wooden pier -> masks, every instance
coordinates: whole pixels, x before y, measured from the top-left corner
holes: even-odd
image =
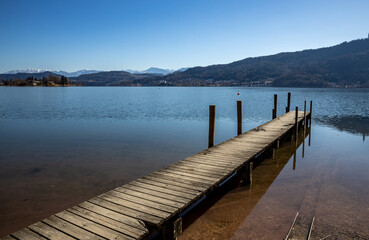
[[[2,239],[58,239],[62,240],[75,239],[147,239],[155,237],[162,239],[174,239],[182,232],[182,216],[203,199],[230,179],[236,176],[241,177],[251,183],[253,160],[262,153],[272,147],[277,147],[282,137],[293,137],[292,132],[297,130],[299,125],[306,124],[306,120],[312,119],[310,112],[298,111],[300,112],[290,111],[277,118],[276,111],[272,113],[274,119],[260,126],[233,138],[150,174],[79,204],[42,220],[7,236]]]

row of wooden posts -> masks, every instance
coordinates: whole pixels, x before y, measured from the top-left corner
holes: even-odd
[[[214,105],[209,105],[209,129],[208,148],[214,146],[215,128],[215,122],[216,106]],[[243,134],[242,133],[242,101],[238,100],[237,103],[237,135]],[[277,116],[277,94],[274,94],[274,107],[272,111],[272,119],[275,119]],[[296,105],[295,114],[295,133],[297,136],[298,132],[298,108]],[[287,114],[290,110],[291,93],[289,92],[288,91],[287,100],[286,112]],[[306,101],[305,99],[304,108],[304,130],[306,127]],[[311,123],[312,101],[310,101],[310,123]]]

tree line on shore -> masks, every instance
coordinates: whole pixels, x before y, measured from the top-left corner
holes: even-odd
[[[47,77],[38,78],[36,77],[30,76],[25,79],[18,78],[14,79],[10,78],[9,80],[3,79],[1,79],[0,85],[5,86],[56,86],[54,87],[63,86],[74,86],[77,84],[70,81],[69,81],[67,77],[63,76],[50,75]]]

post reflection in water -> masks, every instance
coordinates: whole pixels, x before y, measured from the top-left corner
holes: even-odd
[[[305,139],[306,131],[306,127],[304,124],[303,137],[303,141],[302,154],[302,158],[304,158],[305,148]]]
[[[309,144],[308,144],[310,147],[311,139],[311,125],[305,128],[297,134],[296,135],[295,143],[294,146],[293,163],[293,170],[297,169],[296,168],[296,161],[297,151],[300,145],[302,144],[302,158],[304,158],[305,154],[305,145],[306,133],[307,133],[309,141]],[[301,134],[302,139],[300,143],[299,141],[299,138]]]
[[[301,127],[300,136],[295,138],[295,132],[291,133],[294,138],[292,144],[287,137],[280,145],[280,148],[271,149],[268,154],[255,161],[256,168],[253,171],[253,183],[252,187],[239,184],[227,186],[221,194],[206,200],[194,208],[193,210],[183,217],[183,233],[179,236],[179,240],[183,239],[231,239],[234,234],[241,223],[246,219],[253,209],[263,197],[283,169],[293,157],[294,163],[296,165],[296,151],[303,143],[303,137],[308,137],[303,134]],[[307,126],[307,133],[309,133],[310,126]]]

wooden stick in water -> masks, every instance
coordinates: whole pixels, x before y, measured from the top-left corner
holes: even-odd
[[[238,125],[237,130],[237,135],[243,134],[242,133],[242,101],[237,101],[237,124],[238,122],[237,127]]]
[[[209,133],[208,144],[208,148],[214,146],[215,127],[215,122],[216,106],[214,105],[210,105],[209,108]]]

